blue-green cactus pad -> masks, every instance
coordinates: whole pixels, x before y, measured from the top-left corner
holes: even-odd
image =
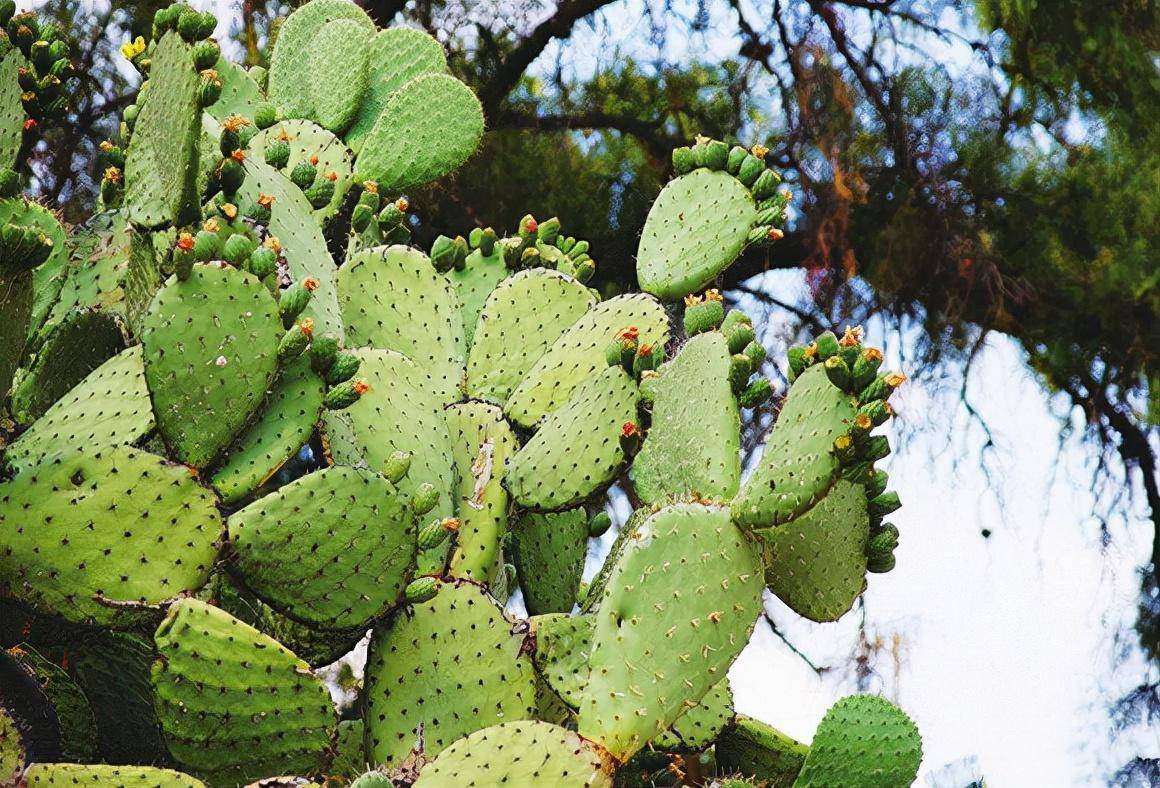
[[[573,324],[584,316],[598,302],[595,293],[572,277],[547,269],[531,269],[517,274],[499,283],[486,299],[473,332],[474,338],[467,364],[467,389],[470,396],[503,403],[557,339]]]
[[[590,676],[579,711],[579,733],[602,743],[620,760],[626,759],[671,725],[721,679],[747,642],[762,605],[761,559],[758,550],[730,520],[727,508],[678,503],[654,513],[636,528],[609,575],[594,613],[595,624],[590,661]]]
[[[533,665],[524,650],[524,635],[483,588],[467,581],[443,584],[434,598],[402,611],[375,628],[366,666],[366,689],[367,753],[374,763],[394,767],[407,757],[418,741],[421,727],[425,755],[432,758],[461,737],[500,721],[531,719],[535,713],[535,686]]]
[[[155,422],[144,375],[141,346],[134,346],[106,361],[54,404],[6,450],[5,460],[13,470],[22,471],[35,466],[54,454],[60,455],[135,443],[155,428]]]
[[[462,387],[465,349],[458,302],[454,291],[446,279],[435,270],[429,258],[420,251],[399,245],[372,248],[354,255],[339,271],[339,295],[348,346],[367,346],[396,351],[408,356],[426,375],[425,387],[433,391],[444,404],[457,400]]]
[[[152,678],[156,708],[168,749],[178,764],[216,784],[237,785],[272,774],[317,771],[321,766],[337,720],[325,683],[311,672],[305,662],[273,639],[227,613],[191,597],[173,605],[153,636],[159,659],[153,663]]]
[[[650,210],[643,229],[637,255],[637,278],[642,290],[665,300],[675,300],[705,288],[742,253],[757,213],[752,193],[729,172],[698,169],[670,181],[662,190]]]
[[[569,327],[538,360],[507,400],[504,411],[514,423],[526,427],[534,426],[542,417],[565,404],[578,386],[607,367],[606,350],[621,330],[631,327],[638,328],[638,343],[661,347],[667,342],[669,329],[667,315],[659,302],[644,293],[616,297],[597,305]]]
[[[0,487],[0,528],[6,549],[0,553],[0,576],[14,598],[73,622],[117,626],[134,622],[152,611],[136,606],[151,605],[198,589],[207,581],[223,529],[212,493],[200,486],[186,468],[150,454],[122,446],[71,455],[25,471]]]
[[[632,469],[634,483],[642,502],[652,503],[692,494],[717,501],[728,501],[737,493],[740,479],[740,414],[729,380],[730,356],[725,336],[713,330],[692,338],[672,361],[663,365],[654,386],[651,425]]]
[[[922,757],[921,737],[913,721],[899,708],[885,699],[874,695],[852,695],[840,700],[831,707],[817,728],[800,774],[794,784],[795,788],[819,788],[838,785],[850,788],[878,788],[882,786],[905,786],[913,784],[917,777]]]
[[[572,611],[581,579],[588,543],[588,518],[584,509],[579,507],[555,513],[542,513],[526,512],[518,519],[512,529],[513,560],[524,596],[525,606],[530,614],[567,613]]]
[[[580,385],[566,405],[547,416],[537,432],[514,457],[508,470],[506,484],[516,502],[525,507],[538,510],[559,510],[579,503],[614,480],[626,458],[620,443],[620,437],[624,424],[636,421],[637,385],[626,372],[618,366],[605,368],[603,372]]]
[[[249,273],[228,266],[197,264],[186,281],[171,279],[155,297],[141,332],[145,371],[160,432],[177,459],[198,468],[207,466],[235,439],[261,404],[277,370],[277,351],[283,332],[277,304],[264,285]]]

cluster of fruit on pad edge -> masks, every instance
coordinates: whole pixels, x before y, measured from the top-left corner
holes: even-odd
[[[812,621],[834,621],[850,609],[873,573],[892,569],[899,530],[883,520],[900,505],[876,463],[888,454],[889,396],[903,381],[854,327],[788,351],[788,387],[755,467],[742,478],[742,413],[774,402],[760,327],[712,287],[746,249],[779,241],[791,195],[766,163],[767,150],[702,138],[673,152],[674,175],[649,211],[636,258],[640,291],[605,298],[587,285],[597,268],[587,241],[566,235],[558,219],[523,218],[510,236],[483,227],[413,248],[408,190],[451,174],[476,151],[485,127],[479,100],[451,72],[440,43],[414,28],[381,29],[348,0],[310,0],[280,24],[266,69],[229,63],[212,37],[219,20],[181,3],[157,11],[150,38],[127,42],[121,51],[144,80],[115,137],[100,146],[100,197],[89,222],[72,228],[22,193],[26,159],[41,130],[65,114],[74,74],[64,33],[0,2],[0,648],[0,784],[117,786],[390,785],[635,786],[709,781],[734,786],[904,786],[915,780],[923,752],[913,721],[877,695],[849,695],[830,708],[808,746],[735,711],[727,674],[760,616],[767,590]],[[358,700],[339,711],[320,672],[370,633],[364,678],[346,677]],[[588,545],[613,528],[611,488],[630,489],[638,508],[619,527],[604,567],[583,582]],[[514,618],[505,602],[520,589],[528,617]]]

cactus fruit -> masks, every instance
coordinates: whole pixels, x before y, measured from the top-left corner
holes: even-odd
[[[673,153],[677,172],[649,213],[637,258],[641,291],[606,297],[585,284],[596,270],[592,249],[549,214],[525,214],[507,238],[488,228],[449,228],[428,254],[407,244],[421,226],[401,192],[451,172],[474,152],[484,126],[478,99],[450,73],[441,44],[417,29],[376,30],[368,14],[346,0],[311,0],[293,11],[272,40],[270,73],[229,63],[210,36],[218,20],[181,3],[156,12],[152,37],[125,43],[127,61],[146,78],[117,135],[100,146],[98,213],[70,234],[52,211],[22,197],[32,131],[61,114],[72,66],[60,31],[1,0],[0,66],[0,525],[0,782],[33,785],[314,785],[325,779],[363,785],[643,785],[688,775],[707,784],[900,785],[911,781],[921,753],[910,721],[882,700],[860,697],[836,704],[808,749],[734,714],[726,672],[748,640],[767,588],[806,618],[832,621],[850,608],[871,574],[894,567],[900,532],[885,520],[900,504],[875,462],[888,454],[889,396],[902,381],[853,328],[789,350],[788,395],[750,480],[741,481],[740,412],[772,397],[757,325],[708,286],[748,246],[778,239],[789,198],[765,163],[769,151],[702,139]],[[634,505],[597,574],[583,581],[590,538],[603,539],[626,500]],[[342,723],[317,668],[324,666],[344,706]],[[371,632],[361,688],[355,647]]]

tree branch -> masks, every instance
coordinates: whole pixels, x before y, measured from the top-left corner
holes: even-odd
[[[659,133],[661,122],[644,120],[635,116],[605,113],[600,111],[590,111],[572,114],[533,115],[511,112],[503,114],[493,121],[493,128],[512,128],[544,130],[604,129],[613,130],[636,137],[652,154],[662,161],[667,159],[676,145],[673,141]]]

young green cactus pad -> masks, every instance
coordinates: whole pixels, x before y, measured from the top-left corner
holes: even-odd
[[[195,265],[187,280],[172,279],[155,297],[141,331],[145,372],[160,432],[178,459],[200,469],[211,463],[239,433],[261,403],[278,367],[277,352],[282,333],[278,305],[265,287],[250,274],[229,266]]]
[[[152,680],[158,715],[169,750],[179,764],[214,783],[241,782],[287,771],[309,773],[319,768],[337,719],[324,683],[312,673],[304,662],[279,643],[219,609],[195,599],[185,599],[173,605],[153,637],[160,659],[154,663]]]
[[[544,416],[567,403],[577,387],[607,367],[606,353],[609,346],[621,332],[632,331],[640,345],[663,347],[668,339],[668,318],[659,302],[647,295],[637,294],[616,297],[597,305],[569,327],[536,362],[507,400],[504,411],[515,424],[531,428]]]
[[[217,552],[222,526],[211,494],[195,482],[186,469],[156,456],[124,447],[70,455],[28,470],[0,486],[0,530],[5,536],[6,549],[0,555],[0,575],[13,597],[74,622],[116,626],[150,614],[148,607],[197,589],[205,583]]]
[[[910,785],[915,781],[922,757],[922,744],[917,728],[905,713],[884,698],[872,695],[853,695],[842,699],[832,706],[819,725],[795,786],[806,788],[840,785],[852,788],[876,788],[887,785]]]
[[[513,458],[505,481],[515,501],[526,508],[551,511],[570,507],[582,501],[611,482],[626,459],[620,439],[626,425],[632,425],[636,416],[637,388],[633,379],[620,366],[610,367],[579,386],[567,404],[547,416],[537,432]]]
[[[834,441],[852,429],[856,413],[856,404],[848,394],[831,383],[822,364],[817,364],[809,368],[795,380],[767,443],[759,465],[732,504],[734,519],[741,525],[752,528],[767,528],[784,523],[800,515],[824,496],[838,476],[842,464],[835,452]]]
[[[309,474],[250,504],[229,518],[228,527],[236,563],[231,566],[245,585],[274,608],[295,619],[326,629],[348,629],[363,625],[387,611],[399,600],[414,563],[416,533],[409,505],[388,480],[372,471],[336,466]]]
[[[560,335],[595,306],[597,299],[592,291],[571,277],[553,270],[537,268],[519,272],[498,284],[491,292],[483,306],[473,332],[474,337],[467,363],[467,392],[471,396],[503,403]]]
[[[633,466],[633,478],[638,494],[645,503],[661,502],[674,497],[692,494],[725,502],[737,492],[740,478],[740,416],[729,378],[730,355],[725,337],[719,332],[711,331],[692,338],[674,359],[661,367],[658,379],[652,382],[652,423]]]
[[[282,370],[267,396],[263,409],[229,449],[222,464],[213,475],[212,481],[224,503],[233,503],[250,494],[266,481],[307,442],[322,413],[325,386],[322,379],[312,370],[308,356],[301,356]]]
[[[475,732],[450,746],[420,772],[415,788],[453,788],[457,786],[477,786],[481,788],[498,785],[524,786],[549,785],[561,788],[612,788],[614,763],[607,753],[565,728],[539,721],[517,721],[499,724]]]
[[[125,204],[129,218],[135,223],[150,227],[169,221],[179,225],[191,223],[197,216],[198,143],[200,136],[199,76],[194,66],[191,49],[175,32],[169,32],[158,42],[151,59],[149,89],[134,127],[126,158],[125,173]]]
[[[40,464],[49,457],[134,443],[154,429],[155,423],[145,379],[140,345],[124,351],[105,362],[55,403],[38,419],[6,450],[5,459],[12,470],[23,471]]]
[[[369,468],[390,477],[396,451],[410,454],[410,466],[405,476],[396,483],[400,493],[410,501],[425,483],[431,485],[437,497],[435,506],[425,514],[424,523],[438,517],[454,517],[456,493],[453,448],[440,402],[429,389],[425,373],[405,357],[392,351],[366,349],[353,352],[362,361],[358,375],[371,387],[354,405],[341,412],[331,411],[326,414],[326,435],[332,463],[339,465],[357,465],[365,463]]]
[[[389,246],[367,250],[352,256],[339,272],[339,296],[348,344],[353,347],[368,346],[397,351],[405,355],[424,371],[428,379],[423,385],[437,393],[444,403],[456,401],[462,385],[465,350],[462,324],[455,292],[445,278],[434,269],[429,258],[420,251],[401,246]]]
[[[558,512],[542,514],[530,512],[524,513],[515,523],[512,529],[513,560],[524,596],[525,606],[530,614],[569,613],[575,605],[588,544],[588,517],[582,506]]]
[[[360,177],[378,182],[380,188],[389,192],[402,190],[440,178],[461,166],[476,150],[483,133],[484,117],[479,101],[467,86],[449,74],[427,73],[410,80],[392,94],[375,124],[361,142],[358,171]]]
[[[459,481],[458,506],[459,525],[450,564],[450,574],[490,584],[495,575],[504,571],[501,544],[508,522],[509,496],[502,484],[504,470],[510,456],[518,450],[518,441],[497,407],[478,402],[468,402],[448,407],[445,412]]]
[[[426,73],[447,73],[447,60],[442,46],[427,33],[413,28],[399,27],[379,31],[370,43],[367,59],[369,72],[367,88],[355,119],[345,133],[346,142],[356,150],[361,146],[361,141],[371,130],[393,94],[411,80]]]
[[[771,788],[790,788],[798,776],[810,748],[766,724],[743,715],[738,715],[717,739],[715,750],[719,766],[728,772],[739,773],[768,783]]]
[[[396,767],[415,748],[432,758],[461,737],[495,723],[533,718],[535,711],[534,671],[524,648],[524,636],[482,587],[467,581],[444,583],[433,598],[400,612],[374,629],[366,670],[367,754],[374,763]]]
[[[756,547],[730,521],[727,508],[679,503],[656,512],[638,525],[609,575],[596,608],[589,677],[579,712],[579,733],[603,744],[622,762],[663,731],[724,678],[728,667],[745,644],[761,608],[761,561]]]
[[[771,591],[799,614],[813,621],[833,621],[845,614],[865,588],[866,546],[869,530],[864,489],[860,485],[840,480],[820,502],[802,516],[779,527],[758,532],[764,547],[767,583]]]
[[[97,764],[51,763],[37,763],[27,769],[24,776],[28,788],[52,788],[58,786],[91,786],[95,788],[206,788],[205,783],[189,775],[168,769],[145,766],[121,766]]]

